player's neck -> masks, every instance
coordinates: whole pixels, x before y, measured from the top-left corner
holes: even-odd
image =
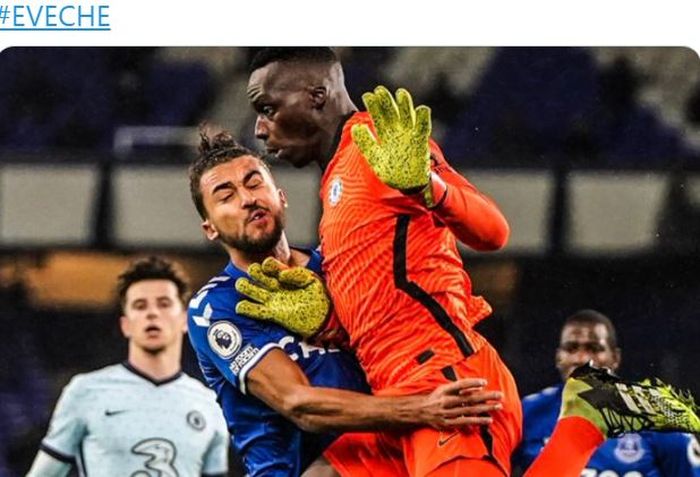
[[[181,346],[172,345],[158,353],[150,353],[132,344],[129,347],[128,360],[129,364],[141,373],[154,381],[161,381],[172,377],[182,370],[180,361],[181,353]]]
[[[260,263],[268,257],[273,257],[285,265],[294,266],[301,265],[296,261],[299,261],[299,255],[291,250],[284,232],[275,246],[268,251],[259,253],[249,253],[228,247],[227,248],[231,262],[240,270],[246,271],[251,264],[256,263]]]
[[[333,114],[329,114],[329,121],[322,127],[324,134],[324,138],[321,143],[317,161],[322,170],[324,170],[334,155],[338,145],[344,124],[349,118],[353,114],[358,110],[348,96],[346,101],[342,101],[336,106],[336,110]]]

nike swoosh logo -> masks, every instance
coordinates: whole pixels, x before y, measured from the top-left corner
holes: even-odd
[[[447,443],[450,440],[455,437],[458,433],[459,432],[454,432],[444,438],[442,438],[442,434],[441,433],[441,437],[438,441],[438,447],[440,447]]]
[[[111,416],[127,412],[127,410],[105,410],[105,416]]]

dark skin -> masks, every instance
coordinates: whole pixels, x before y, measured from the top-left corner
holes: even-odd
[[[332,156],[333,141],[338,127],[347,115],[357,110],[350,98],[346,88],[340,64],[305,64],[290,62],[274,62],[252,72],[250,76],[247,91],[251,104],[257,113],[255,128],[256,137],[264,141],[267,152],[298,167],[302,167],[314,161],[323,169]]]
[[[621,360],[621,350],[610,343],[608,330],[604,324],[598,323],[584,323],[574,322],[565,326],[562,330],[560,341],[555,357],[555,362],[563,380],[566,380],[573,370],[577,367],[585,364],[592,359],[594,366],[610,368],[614,371],[618,368]]]

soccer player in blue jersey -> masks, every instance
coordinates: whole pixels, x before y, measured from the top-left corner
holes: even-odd
[[[581,475],[585,477],[700,477],[700,454],[696,440],[688,434],[670,433],[640,432],[627,434],[606,440],[592,457]],[[564,382],[573,370],[591,360],[597,365],[616,370],[621,363],[621,351],[617,344],[616,331],[610,319],[595,310],[580,310],[566,319],[561,332],[560,342],[556,352],[556,365]],[[523,398],[524,422],[524,433],[521,445],[514,457],[514,464],[521,469],[528,467],[541,451],[551,434],[557,421],[561,404],[563,382]]]
[[[321,258],[317,251],[290,247],[284,233],[286,197],[276,186],[267,166],[256,154],[236,144],[228,134],[220,133],[211,139],[203,133],[200,154],[190,168],[190,186],[194,203],[203,220],[203,230],[210,240],[219,241],[231,260],[221,273],[210,280],[190,301],[188,329],[190,338],[206,380],[216,392],[231,432],[234,446],[250,476],[335,475],[326,460],[320,458],[322,452],[331,463],[340,455],[347,466],[339,470],[342,475],[365,475],[361,469],[372,468],[372,475],[406,476],[406,469],[381,467],[394,464],[394,460],[382,458],[383,447],[377,434],[348,433],[338,437],[342,431],[368,431],[420,425],[444,429],[491,422],[485,414],[499,408],[499,393],[483,391],[483,381],[473,378],[441,386],[429,395],[394,397],[371,397],[361,369],[352,354],[332,347],[315,346],[273,323],[256,321],[235,313],[236,304],[242,297],[234,287],[236,279],[247,276],[248,266],[270,256],[289,266],[300,266],[321,274]],[[355,460],[363,464],[356,469],[351,468]],[[260,273],[255,278],[266,280]]]
[[[156,256],[134,261],[119,277],[118,289],[122,311],[120,322],[122,332],[128,340],[128,355],[125,362],[75,376],[64,389],[53,414],[49,428],[27,477],[61,477],[67,475],[74,464],[81,475],[113,477],[118,476],[144,477],[157,475],[164,477],[191,476],[223,476],[227,474],[228,435],[224,419],[217,404],[215,395],[200,382],[182,373],[180,368],[182,344],[186,327],[185,304],[190,295],[186,277],[170,262]]]

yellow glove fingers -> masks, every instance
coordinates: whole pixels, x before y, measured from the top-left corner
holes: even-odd
[[[273,257],[267,257],[262,264],[262,272],[271,277],[276,278],[281,270],[288,268],[287,266]]]
[[[379,86],[374,90],[377,107],[383,119],[381,126],[375,123],[377,134],[382,144],[387,141],[389,135],[394,135],[398,127],[400,114],[398,107],[394,99],[389,90],[382,86]],[[372,114],[373,120],[374,118],[374,114]]]
[[[237,303],[235,310],[237,314],[260,320],[267,320],[271,319],[270,313],[266,306],[256,303],[251,302],[246,300],[242,300]]]
[[[376,158],[379,157],[379,146],[372,133],[368,125],[364,124],[356,124],[351,128],[351,133],[353,141],[358,147],[368,161],[370,166],[374,167]]]
[[[373,93],[366,93],[362,95],[363,102],[373,121],[377,135],[380,139],[383,137],[380,131],[385,131],[391,128],[391,126],[388,122],[387,118],[384,113],[379,102],[379,98]]]
[[[423,141],[427,142],[431,134],[432,127],[431,124],[431,111],[429,107],[422,105],[417,107],[415,111],[416,119],[416,126],[414,136],[417,140]]]
[[[411,95],[406,89],[401,88],[396,91],[396,101],[399,113],[400,123],[403,128],[407,130],[412,130],[416,121],[416,115]]]
[[[279,275],[279,280],[281,284],[289,287],[302,288],[307,286],[317,279],[311,271],[305,268],[299,267],[295,267],[290,269],[282,271]]]
[[[240,278],[236,280],[235,287],[238,292],[255,301],[260,303],[264,303],[271,299],[271,293],[263,288],[254,284],[246,278]]]
[[[257,263],[252,263],[248,269],[248,273],[253,280],[259,285],[270,291],[273,291],[279,289],[279,281],[276,279],[264,273],[261,265]]]

